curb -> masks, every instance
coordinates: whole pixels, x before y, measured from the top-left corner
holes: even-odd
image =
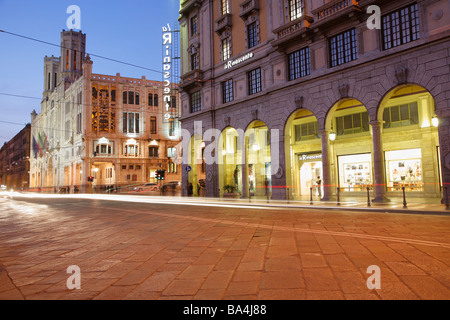
[[[414,214],[439,215],[446,215],[450,216],[450,210],[446,211],[445,209],[441,210],[427,210],[412,208],[401,208],[379,207],[374,207],[354,206],[350,207],[343,205],[340,206],[336,205],[328,205],[324,204],[319,206],[311,205],[279,204],[262,203],[254,202],[248,203],[242,202],[237,202],[226,200],[224,201],[222,200],[214,203],[222,203],[228,201],[230,201],[229,204],[238,204],[244,206],[260,206],[277,208],[290,209],[299,209],[322,210],[347,211],[356,211],[360,212],[362,211],[382,213],[391,213]]]
[[[402,208],[403,204],[398,203],[381,207],[376,204],[368,208],[366,203],[364,206],[361,202],[357,203],[351,202],[352,206],[347,206],[345,201],[338,205],[334,202],[321,202],[317,201],[313,204],[304,205],[300,204],[292,203],[267,202],[261,199],[255,199],[250,202],[248,200],[236,201],[235,199],[211,198],[175,197],[166,197],[148,196],[154,200],[154,203],[164,204],[183,205],[183,203],[191,205],[201,205],[208,204],[227,207],[226,206],[238,205],[244,207],[263,207],[277,209],[277,208],[284,209],[319,210],[350,211],[381,213],[416,214],[431,215],[450,216],[450,210],[446,210],[444,206],[439,204],[439,206],[443,206],[441,210],[437,210],[432,208],[428,209],[414,208],[414,206],[438,206],[438,204],[417,203],[411,204],[410,208]],[[115,195],[102,195],[97,200],[114,201]],[[147,197],[142,195],[123,195],[130,198],[130,202],[133,202],[132,198],[142,198]],[[51,195],[51,197],[60,198],[71,198],[73,195]],[[77,198],[92,199],[92,195],[86,194],[84,195],[77,195]],[[180,203],[175,200],[182,200]],[[398,207],[391,207],[393,205]],[[15,198],[13,194],[12,198]]]

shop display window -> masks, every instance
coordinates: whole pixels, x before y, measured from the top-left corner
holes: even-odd
[[[386,152],[386,162],[388,191],[401,191],[404,186],[406,191],[423,191],[422,160],[421,149],[409,149],[407,150],[390,151]]]
[[[323,185],[318,183],[322,176],[322,161],[302,160],[302,156],[300,156],[299,167],[300,168],[299,172],[300,176],[299,175],[300,189],[300,195],[310,195],[310,189],[313,188],[313,195],[317,196],[323,194]],[[314,154],[313,156],[310,158],[314,158]]]
[[[372,185],[372,173],[371,154],[363,154],[357,155],[340,156],[338,160],[339,162],[339,186],[341,191],[365,191],[367,187]]]

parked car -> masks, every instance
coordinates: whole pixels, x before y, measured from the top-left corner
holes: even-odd
[[[158,191],[159,189],[159,185],[156,183],[148,183],[141,186],[138,186],[134,188],[134,191],[140,192],[153,191]]]
[[[5,185],[1,185],[0,187],[0,191],[4,191],[8,189],[7,188]]]
[[[164,183],[163,188],[162,186],[162,191],[163,193],[167,191],[177,190],[181,189],[181,182],[179,181],[172,181]]]

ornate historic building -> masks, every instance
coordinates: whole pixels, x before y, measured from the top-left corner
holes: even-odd
[[[274,199],[300,199],[314,195],[326,200],[341,196],[366,196],[367,187],[374,201],[384,201],[402,194],[403,187],[409,197],[440,198],[444,188],[450,181],[450,144],[448,140],[450,127],[450,10],[448,1],[440,0],[395,1],[317,0],[180,0],[181,58],[181,127],[191,134],[186,166],[192,170],[183,170],[183,184],[193,183],[196,194],[197,181],[205,178],[207,196],[220,196],[231,187],[242,197],[253,195],[270,196]],[[210,128],[217,129],[211,139]]]
[[[119,74],[107,75],[92,73],[93,62],[85,52],[86,35],[80,32],[62,30],[61,36],[61,57],[44,57],[44,88],[40,114],[32,112],[32,140],[30,166],[30,187],[35,187],[56,189],[69,187],[73,191],[75,187],[83,191],[89,190],[88,176],[94,178],[92,184],[98,191],[110,186],[130,186],[150,182],[156,182],[155,171],[159,169],[166,169],[166,181],[181,181],[180,165],[175,163],[178,152],[176,148],[179,141],[178,108],[179,96],[175,83],[170,88],[171,96],[169,110],[170,118],[163,117],[166,113],[162,81],[147,80],[144,76],[140,79],[124,77]]]

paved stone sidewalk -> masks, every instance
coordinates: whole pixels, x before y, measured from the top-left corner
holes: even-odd
[[[1,265],[0,266],[0,300],[23,300],[24,298],[19,290],[14,284],[7,273],[6,269]]]
[[[12,200],[0,197],[0,261],[3,265],[0,275],[0,299],[222,299],[226,300],[249,299],[287,300],[294,299],[450,299],[450,216],[396,214],[392,213],[286,209],[265,207],[241,208],[90,200],[65,197],[50,199]],[[68,290],[66,283],[68,278],[67,269],[72,264],[81,268],[81,290]],[[381,290],[367,289],[367,266],[378,265],[381,271]]]

